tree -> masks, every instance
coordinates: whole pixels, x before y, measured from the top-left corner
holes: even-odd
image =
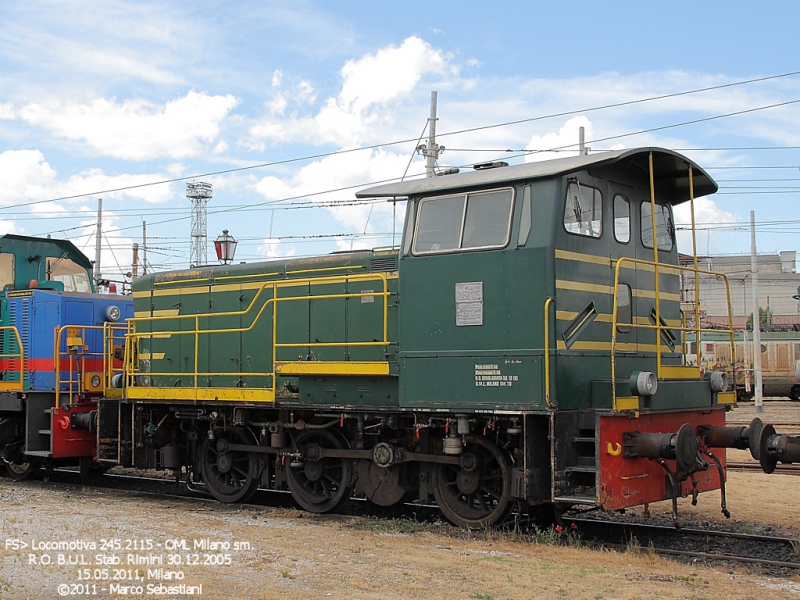
[[[759,307],[760,325],[766,325],[772,322],[773,311],[770,309]],[[747,320],[746,325],[747,329],[752,331],[753,327],[753,316],[754,315],[750,314]]]

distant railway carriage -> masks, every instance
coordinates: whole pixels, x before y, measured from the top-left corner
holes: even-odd
[[[121,372],[122,361],[113,357],[114,348],[123,349],[125,329],[121,325],[132,312],[132,301],[127,297],[94,294],[91,263],[70,241],[33,238],[11,234],[0,237],[0,367],[0,453],[11,476],[24,477],[44,463],[81,463],[87,469],[95,463],[97,442],[95,423],[98,399],[115,372]]]
[[[781,327],[773,330],[766,326],[766,330],[760,332],[761,340],[762,390],[764,397],[785,397],[794,401],[800,400],[800,382],[796,377],[795,367],[800,359],[800,332]],[[731,346],[730,336],[723,333],[707,332],[701,335],[701,365],[705,371],[723,370],[727,373],[739,400],[747,400],[753,398],[755,382],[753,374],[753,352],[754,344],[752,331],[747,331],[747,341],[741,331],[737,331],[734,337],[734,346]],[[690,362],[695,363],[697,350],[693,337],[689,336],[690,340],[687,349],[687,356]]]
[[[764,429],[772,442],[785,439],[757,423],[749,429],[725,429],[725,410],[736,400],[720,373],[707,379],[685,361],[680,309],[680,277],[671,207],[717,190],[714,180],[688,159],[669,150],[645,148],[490,169],[375,187],[358,196],[407,199],[407,216],[400,248],[151,274],[133,283],[135,317],[128,322],[124,400],[103,400],[100,411],[101,461],[187,471],[189,480],[223,501],[245,500],[257,487],[289,489],[299,505],[313,512],[337,511],[354,493],[384,506],[410,498],[435,499],[445,516],[458,525],[477,526],[501,521],[513,507],[588,505],[616,509],[718,488],[724,480],[724,453],[714,456],[711,447],[759,447]]]

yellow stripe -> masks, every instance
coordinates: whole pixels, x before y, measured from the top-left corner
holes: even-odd
[[[236,401],[274,403],[274,393],[272,389],[228,388],[183,388],[175,387],[165,388],[143,387],[127,387],[125,396],[130,399],[138,399],[172,401],[191,401],[195,400],[214,401]]]
[[[206,294],[210,291],[208,285],[201,286],[183,287],[179,289],[163,290],[153,290],[153,296],[156,297],[183,295],[191,295]]]
[[[569,311],[556,311],[556,319],[563,321],[571,321],[578,317],[579,312]],[[598,322],[611,323],[613,315],[604,313],[597,313],[595,320]],[[634,318],[634,323],[638,325],[652,325],[650,318],[638,316]],[[681,323],[680,320],[674,319],[664,319],[665,323],[670,327],[680,327]],[[618,325],[624,326],[627,323],[618,322]]]
[[[274,365],[276,373],[282,375],[389,375],[389,362],[357,362],[353,361],[343,362],[313,361],[303,361],[301,362],[279,362]]]
[[[613,286],[599,284],[556,279],[556,289],[586,292],[592,292],[613,295],[614,291]],[[655,299],[655,293],[651,290],[636,289],[632,289],[632,293],[635,297],[644,298]],[[680,301],[680,295],[671,293],[661,292],[660,297],[662,301]]]
[[[638,288],[632,290],[632,294],[636,297],[641,298],[655,299],[655,292],[651,290],[643,290]],[[671,301],[680,302],[681,300],[680,295],[671,293],[663,292],[659,293],[661,301]]]
[[[620,259],[612,259],[606,256],[602,256],[556,249],[555,256],[558,259],[568,260],[606,266],[612,266]],[[654,272],[655,269],[653,264],[633,263],[624,261],[621,268],[634,269],[639,269],[647,271]],[[673,265],[663,263],[659,263],[659,271],[665,273],[670,272],[675,275],[679,274],[681,270]]]
[[[133,291],[132,296],[134,299],[139,298],[149,298],[151,294],[151,290],[146,290],[144,291],[140,291],[134,292]]]
[[[555,283],[557,289],[561,289],[575,291],[593,292],[613,295],[613,287],[607,285],[578,282],[566,280],[559,280],[557,279]]]
[[[717,394],[717,404],[732,404],[736,403],[736,392],[722,392]]]
[[[691,366],[668,366],[662,365],[659,375],[661,378],[668,379],[700,379],[700,371],[699,367]]]
[[[556,316],[557,320],[562,320],[571,321],[578,317],[579,312],[568,311],[564,311],[556,310]],[[605,322],[610,323],[612,319],[612,315],[603,313],[596,313],[595,320],[599,322]]]
[[[225,292],[229,292],[234,291],[239,292],[243,289],[241,284],[230,283],[232,284],[225,284],[215,285],[211,286],[211,292],[214,293]]]
[[[577,341],[568,349],[573,350],[588,350],[611,351],[611,342],[587,341]],[[615,348],[619,351],[656,352],[658,347],[654,344],[618,343]],[[557,340],[557,350],[567,350],[566,343],[562,340]],[[661,347],[663,353],[668,348],[664,343]]]
[[[636,410],[639,408],[638,397],[616,397],[616,410],[620,411],[625,410]]]
[[[611,266],[613,261],[608,257],[600,256],[569,251],[556,249],[555,252],[555,257],[560,259],[576,261],[602,265],[605,266]]]
[[[352,266],[342,266],[322,268],[290,271],[286,271],[286,274],[293,274],[312,273],[317,272],[338,271],[355,268],[358,269],[362,269],[365,267],[358,265]]]
[[[231,279],[243,279],[247,278],[252,279],[255,277],[271,277],[276,276],[281,274],[278,272],[274,272],[270,273],[261,273],[242,275],[231,276],[215,277],[215,281],[219,281]]]
[[[157,352],[152,354],[147,352],[141,352],[138,357],[143,360],[162,360],[165,356],[165,352]]]
[[[134,318],[150,317],[151,316],[155,317],[159,317],[178,316],[180,308],[175,308],[173,309],[164,309],[152,310],[152,316],[150,311],[134,311]]]

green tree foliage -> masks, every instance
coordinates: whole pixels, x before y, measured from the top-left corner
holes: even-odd
[[[770,309],[759,307],[760,323],[761,325],[765,325],[771,323],[773,315],[773,311]],[[753,316],[752,314],[748,317],[746,325],[748,329],[752,330],[753,322]]]

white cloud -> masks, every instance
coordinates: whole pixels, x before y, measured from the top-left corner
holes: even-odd
[[[269,200],[280,200],[290,198],[344,204],[336,206],[327,206],[325,210],[340,224],[350,231],[363,235],[392,232],[392,216],[397,212],[402,213],[403,205],[396,208],[390,203],[382,201],[372,204],[353,204],[355,191],[371,182],[396,178],[404,172],[408,160],[406,156],[382,150],[365,150],[357,152],[329,156],[305,166],[295,173],[292,177],[283,179],[272,176],[262,178],[256,186],[257,191]],[[320,191],[341,189],[354,188],[328,192],[319,195]],[[360,244],[353,243],[354,248],[367,243],[363,239]],[[349,240],[345,243],[345,249],[349,249],[351,244]]]
[[[301,81],[298,85],[298,91],[297,95],[299,100],[311,104],[316,100],[316,96],[315,91],[313,87],[309,82],[305,81]]]
[[[276,69],[273,73],[271,84],[272,87],[280,87],[281,83],[282,83],[283,73],[281,69]]]
[[[43,154],[37,150],[10,150],[0,154],[0,180],[4,181],[0,189],[0,205],[20,204],[53,198],[74,196],[84,194],[95,194],[98,190],[115,189],[145,184],[166,178],[158,174],[125,174],[114,176],[106,175],[101,169],[90,169],[71,176],[65,180],[59,180],[56,172],[45,159]],[[103,197],[108,200],[125,199],[141,200],[150,203],[161,203],[174,198],[174,187],[170,184],[138,187],[117,192],[104,193]],[[57,217],[68,213],[70,201],[59,203],[48,202],[30,205],[31,212],[44,217]]]
[[[526,162],[535,162],[578,155],[579,129],[584,126],[586,140],[591,140],[594,134],[591,121],[586,116],[577,116],[569,119],[556,133],[552,132],[544,135],[534,135],[525,149],[536,151],[532,154],[528,154],[525,158]]]
[[[15,222],[0,218],[0,235],[13,234],[23,234],[23,232],[18,229]]]
[[[45,160],[43,154],[37,150],[10,150],[0,154],[0,180],[3,184],[0,188],[0,204],[14,204],[46,198],[52,193],[53,185],[56,179],[56,173]]]
[[[85,104],[50,106],[39,104],[29,104],[16,111],[18,118],[51,131],[56,135],[67,139],[83,141],[96,151],[104,155],[123,159],[142,160],[159,157],[184,158],[200,155],[219,139],[221,123],[238,102],[232,95],[216,96],[191,91],[184,96],[160,106],[143,100],[128,100],[120,104],[113,99],[100,98]]]
[[[280,239],[272,238],[264,238],[258,248],[259,255],[265,258],[277,258],[290,257],[296,255],[296,248],[293,246],[285,246]]]
[[[426,74],[446,74],[449,57],[420,38],[411,36],[398,46],[392,45],[345,63],[341,70],[342,86],[337,96],[328,98],[314,117],[299,117],[294,114],[288,119],[274,118],[283,114],[287,106],[274,99],[267,105],[272,115],[249,129],[251,147],[264,148],[265,144],[288,140],[345,145],[359,144],[365,139],[380,135],[380,128],[392,123],[391,113],[383,109],[415,92],[415,87]],[[313,87],[301,81],[298,101],[313,102]]]
[[[710,197],[701,197],[694,200],[695,215],[695,222],[699,228],[703,224],[731,223],[741,221],[738,216],[722,209]],[[676,231],[677,245],[680,252],[691,255],[693,249],[691,230],[684,229],[691,224],[691,207],[689,201],[674,207],[674,216],[676,224],[682,228]],[[719,246],[719,234],[711,231],[698,230],[696,234],[698,256],[708,253],[714,253],[722,251]]]

